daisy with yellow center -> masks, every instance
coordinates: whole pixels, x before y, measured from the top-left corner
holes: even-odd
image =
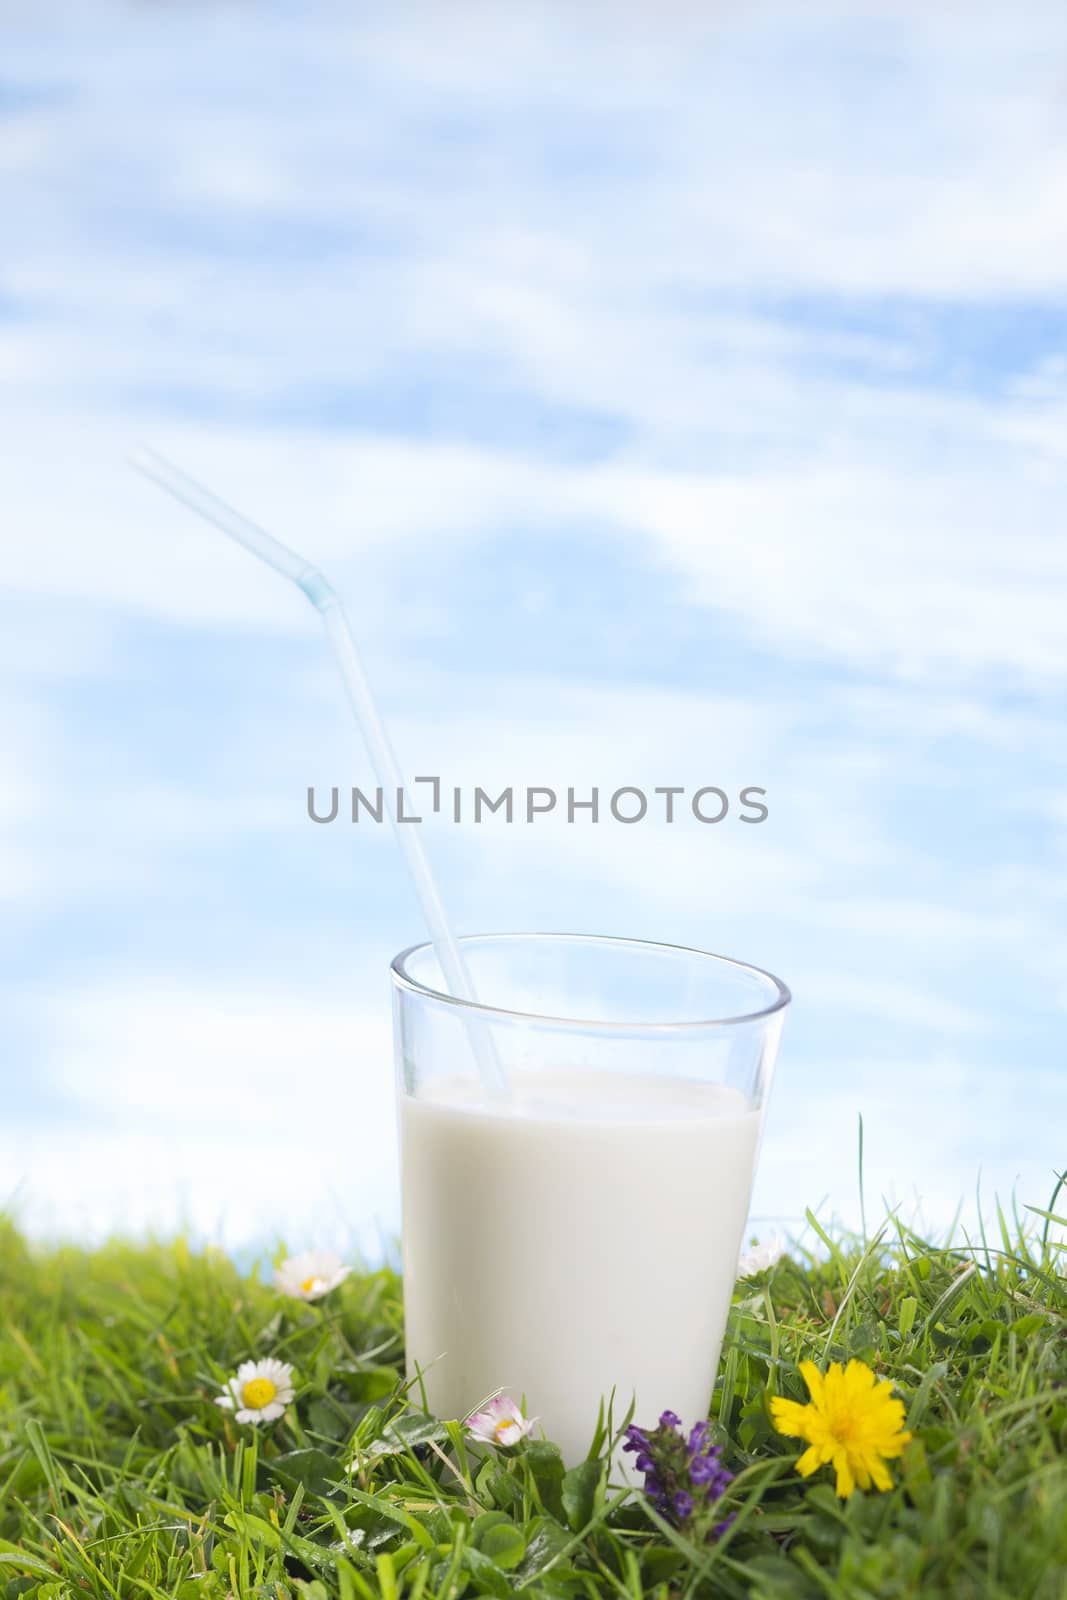
[[[282,1293],[294,1298],[314,1301],[328,1294],[348,1276],[352,1269],[331,1251],[315,1250],[284,1259],[275,1270],[275,1285]]]
[[[516,1444],[530,1432],[536,1419],[527,1419],[518,1405],[507,1396],[498,1396],[488,1402],[484,1408],[468,1417],[465,1424],[468,1434],[477,1441],[506,1448]]]
[[[784,1435],[805,1440],[809,1446],[796,1463],[796,1471],[807,1478],[823,1464],[832,1464],[836,1472],[836,1494],[847,1499],[856,1488],[890,1490],[893,1481],[884,1461],[899,1457],[912,1436],[904,1429],[905,1411],[903,1403],[894,1396],[891,1381],[878,1381],[866,1363],[853,1359],[844,1367],[833,1362],[823,1376],[812,1361],[801,1362],[799,1369],[809,1391],[810,1403],[803,1404],[776,1396],[769,1401],[775,1428]]]
[[[292,1365],[272,1358],[257,1361],[247,1361],[240,1365],[235,1376],[227,1381],[222,1395],[216,1398],[216,1405],[234,1412],[237,1423],[252,1423],[271,1422],[281,1417],[294,1396]]]

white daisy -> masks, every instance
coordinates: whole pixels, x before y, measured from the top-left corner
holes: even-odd
[[[240,1365],[235,1376],[227,1381],[222,1395],[216,1398],[215,1404],[225,1409],[235,1411],[237,1423],[250,1423],[271,1422],[281,1417],[294,1396],[291,1365],[272,1358],[267,1358],[259,1361],[246,1361]]]
[[[466,1421],[465,1426],[471,1437],[483,1442],[506,1447],[517,1443],[530,1432],[536,1419],[527,1419],[515,1402],[505,1396],[498,1396],[488,1402],[482,1410],[471,1415]]]
[[[344,1264],[339,1256],[329,1251],[311,1251],[288,1258],[279,1264],[275,1272],[275,1285],[283,1293],[291,1297],[312,1301],[323,1297],[339,1285],[351,1272],[351,1267]]]
[[[781,1259],[784,1252],[784,1245],[777,1233],[773,1233],[768,1239],[761,1243],[757,1242],[751,1249],[742,1253],[738,1265],[737,1276],[743,1279],[771,1269]]]

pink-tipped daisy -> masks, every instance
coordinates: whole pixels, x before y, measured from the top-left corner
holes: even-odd
[[[468,1417],[465,1426],[470,1436],[478,1441],[504,1447],[515,1445],[531,1431],[537,1419],[527,1419],[517,1404],[506,1396],[498,1396],[488,1402],[484,1408]]]

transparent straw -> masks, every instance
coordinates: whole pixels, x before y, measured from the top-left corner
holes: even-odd
[[[349,701],[381,789],[394,834],[406,861],[448,990],[456,997],[476,1004],[477,997],[416,827],[398,822],[397,806],[405,792],[400,770],[365,672],[343,604],[326,578],[314,565],[250,521],[153,450],[142,446],[131,455],[130,464],[190,509],[204,518],[296,585],[318,611],[338,665]],[[494,1049],[484,1030],[467,1030],[485,1089],[498,1098],[507,1092],[506,1080]]]

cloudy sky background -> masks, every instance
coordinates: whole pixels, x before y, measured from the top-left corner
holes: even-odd
[[[423,8],[152,5],[0,8],[0,458],[2,465],[0,872],[0,1191],[40,1233],[187,1224],[227,1242],[338,1240],[375,1251],[397,1224],[387,960],[423,930],[388,831],[308,822],[305,787],[369,781],[315,617],[300,597],[128,470],[129,449],[147,440],[320,563],[345,596],[406,768],[467,785],[761,784],[770,793],[767,825],[426,827],[460,929],[555,928],[622,933],[722,950],[779,971],[795,992],[754,1209],[759,1216],[857,1215],[857,1118],[863,1114],[868,1213],[886,1197],[940,1227],[981,1191],[1043,1206],[1067,1157],[1067,758],[1067,18],[1052,8],[750,7],[570,8],[516,4]]]

